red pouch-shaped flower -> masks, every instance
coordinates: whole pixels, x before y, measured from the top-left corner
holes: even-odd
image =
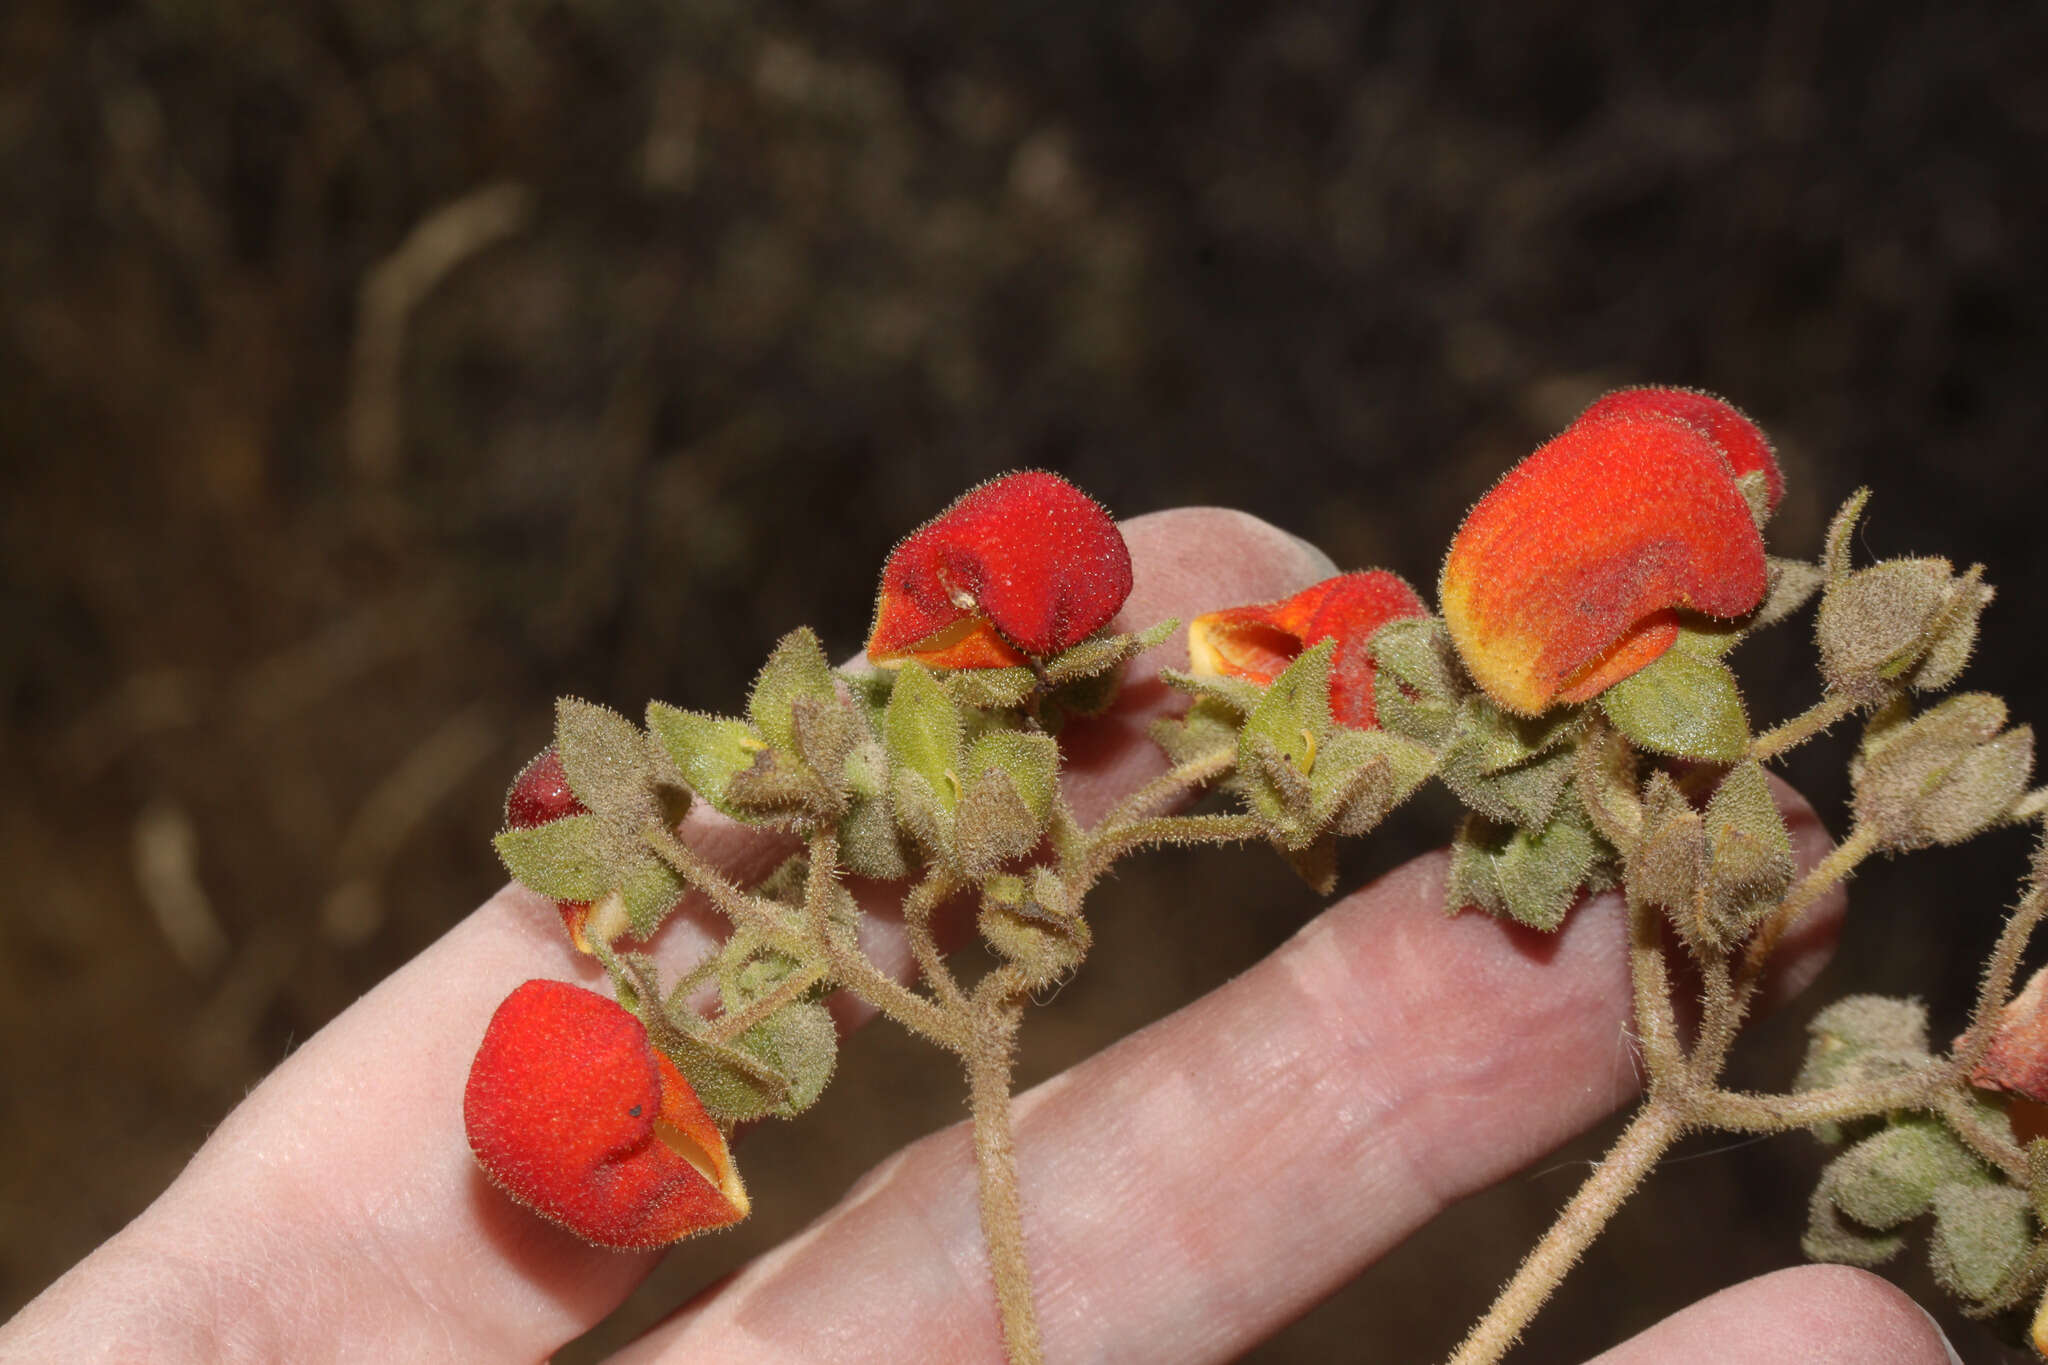
[[[1427,607],[1408,584],[1392,572],[1376,570],[1342,575],[1322,581],[1282,601],[1230,608],[1197,616],[1189,625],[1189,650],[1193,673],[1242,677],[1261,684],[1270,682],[1307,648],[1327,638],[1336,641],[1329,677],[1332,718],[1352,728],[1374,728],[1374,662],[1367,645],[1373,633],[1390,620],[1428,616]]]
[[[513,1198],[592,1243],[619,1249],[652,1248],[744,1219],[750,1207],[722,1134],[674,1063],[651,1047],[642,1022],[612,1000],[567,982],[534,979],[517,988],[494,1013],[469,1073],[464,1100],[465,1127],[472,1150],[489,1179]]]
[[[1504,709],[1533,716],[1553,705],[1587,700],[1660,657],[1678,637],[1677,607],[1721,618],[1741,616],[1760,604],[1768,583],[1763,541],[1722,446],[1692,421],[1623,404],[1601,412],[1597,407],[1511,470],[1472,510],[1452,543],[1440,581],[1441,608],[1452,639],[1474,680]]]
[[[1128,550],[1110,515],[1067,480],[1041,470],[1002,476],[974,488],[898,544],[885,565],[874,624],[866,650],[871,661],[887,666],[911,658],[938,669],[1006,667],[1061,653],[1109,622],[1131,591],[1132,571]]]

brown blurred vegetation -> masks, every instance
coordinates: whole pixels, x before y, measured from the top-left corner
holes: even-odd
[[[1985,559],[2001,592],[1972,681],[2047,719],[2039,644],[2048,112],[2038,5],[1484,4],[758,4],[632,0],[11,1],[0,23],[0,755],[0,846],[11,894],[0,920],[0,1313],[10,1312],[155,1196],[226,1108],[292,1046],[479,901],[501,878],[486,847],[505,780],[544,739],[551,695],[731,708],[773,638],[803,620],[850,653],[888,543],[971,481],[1022,463],[1062,469],[1124,515],[1191,501],[1239,504],[1321,542],[1344,566],[1389,565],[1424,585],[1465,504],[1602,387],[1641,379],[1730,394],[1778,437],[1793,490],[1773,534],[1781,552],[1810,554],[1830,508],[1860,482],[1877,485],[1869,547]],[[1793,1260],[1814,1149],[1795,1140],[1689,1152],[1578,1274],[1526,1358],[1574,1359],[1722,1284]],[[1028,1075],[1041,1077],[1240,970],[1313,912],[1273,861],[1208,856],[1146,861],[1102,893],[1097,957],[1029,1032]],[[586,1355],[823,1208],[869,1161],[960,1111],[947,1071],[908,1042],[862,1037],[820,1110],[748,1141],[756,1224],[678,1255]],[[1266,1361],[1440,1353],[1568,1192],[1586,1148],[1466,1206],[1257,1355]],[[1845,954],[1819,990],[1918,992],[1955,1022],[2025,846],[2017,833],[1865,877]],[[1761,712],[1786,715],[1814,688],[1797,631],[1745,651]],[[1359,880],[1442,832],[1420,816],[1352,860]],[[1830,817],[1842,799],[1840,740],[1794,768]],[[1783,1085],[1798,1020],[1773,1024],[1748,1078]]]

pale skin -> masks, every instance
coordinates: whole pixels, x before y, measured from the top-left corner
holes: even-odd
[[[1429,855],[1334,904],[1264,962],[1200,1000],[1019,1098],[1015,1114],[1026,1232],[1048,1360],[1199,1362],[1237,1357],[1461,1197],[1509,1175],[1634,1098],[1628,1069],[1608,1064],[1631,1001],[1621,908],[1611,895],[1581,904],[1554,941],[1441,908],[1442,856]],[[477,1171],[461,1135],[461,1091],[474,1046],[497,1003],[522,980],[555,976],[603,989],[602,973],[570,948],[550,907],[509,887],[309,1040],[231,1113],[158,1202],[0,1329],[0,1360],[540,1360],[602,1319],[649,1273],[658,1256],[595,1250],[510,1204]],[[888,1159],[807,1229],[677,1312],[616,1358],[633,1361],[1001,1361],[1003,1351],[980,1238],[970,1146],[963,1124]],[[1799,1267],[1725,1289],[1599,1357],[1603,1365],[1726,1361],[1938,1365],[1953,1359],[1929,1319],[1883,1279],[1838,1267]],[[1279,598],[1329,571],[1318,555],[1269,526],[1234,512],[1185,509],[1127,522],[1139,584],[1121,619],[1134,627],[1223,605]],[[1147,679],[1079,741],[1069,795],[1085,821],[1164,767],[1143,726],[1174,700]],[[1779,998],[1809,981],[1830,948],[1842,907],[1838,897],[1815,906],[1780,953]],[[692,816],[685,837],[738,876],[764,871],[779,851],[735,828]],[[690,963],[707,945],[708,920],[682,916],[663,930],[658,954],[671,966]],[[870,952],[907,978],[909,953],[886,915],[871,922]],[[1802,804],[1792,830],[1809,866],[1828,838]],[[1186,658],[1179,635],[1132,671]],[[748,1170],[756,1202],[774,1198],[773,1171]],[[868,1012],[846,1001],[841,1018],[856,1027]]]

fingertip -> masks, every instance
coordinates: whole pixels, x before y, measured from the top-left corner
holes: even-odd
[[[1908,1295],[1874,1273],[1843,1266],[1813,1265],[1784,1270],[1730,1287],[1687,1308],[1597,1358],[1591,1365],[1676,1365],[1741,1360],[1747,1365],[1959,1365],[1959,1358],[1933,1319]]]

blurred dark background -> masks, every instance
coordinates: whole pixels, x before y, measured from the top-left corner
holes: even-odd
[[[1732,396],[1775,435],[1791,485],[1774,548],[1811,555],[1830,510],[1858,483],[1877,485],[1866,549],[1984,559],[2000,592],[1969,684],[2005,693],[2022,720],[2048,717],[2041,663],[2044,316],[2048,316],[2048,26],[2041,5],[1485,4],[740,4],[730,0],[11,1],[0,18],[0,833],[0,1314],[9,1313],[154,1197],[237,1096],[332,1014],[448,927],[502,879],[486,844],[510,773],[545,740],[552,695],[731,709],[775,636],[807,620],[842,654],[865,632],[876,566],[894,538],[974,480],[1023,463],[1063,470],[1124,515],[1182,503],[1234,503],[1321,542],[1344,567],[1387,565],[1426,586],[1466,504],[1601,389],[1636,380],[1693,384]],[[1573,1360],[1734,1279],[1793,1262],[1819,1149],[1798,1138],[1689,1146],[1572,1279],[1524,1358]],[[1027,1032],[1026,1080],[1047,1074],[1243,969],[1314,911],[1263,855],[1140,861],[1099,896],[1096,959]],[[825,1207],[870,1161],[961,1112],[950,1070],[915,1044],[873,1029],[813,1115],[754,1133],[744,1155],[760,1212],[739,1234],[689,1247],[572,1359],[585,1359]],[[1252,1358],[1409,1360],[1442,1354],[1573,1187],[1600,1136],[1459,1210]],[[1918,992],[1953,1032],[2027,846],[2015,831],[1865,875],[1842,956],[1816,993]],[[1766,719],[1800,708],[1816,689],[1798,626],[1737,656]],[[1767,1025],[1742,1079],[1782,1087],[1796,1062],[1799,1018]],[[1353,885],[1442,834],[1424,811],[1346,865]],[[1845,736],[1791,769],[1839,830]],[[2003,1357],[1983,1330],[1949,1321],[1970,1360]]]

